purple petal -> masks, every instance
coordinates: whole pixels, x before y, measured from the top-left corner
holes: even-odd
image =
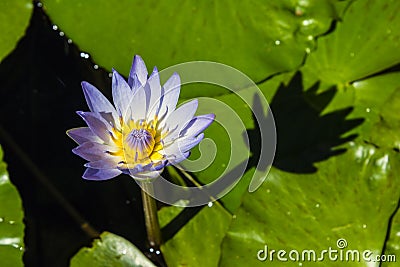
[[[131,68],[128,80],[128,83],[130,87],[133,87],[134,76],[136,75],[138,79],[142,86],[144,86],[147,80],[147,76],[148,74],[146,66],[143,60],[139,55],[135,55],[134,59],[133,60],[132,68]]]
[[[122,173],[120,170],[116,169],[95,169],[87,168],[82,177],[83,178],[87,180],[97,180],[95,181],[107,180],[115,177]]]
[[[88,162],[83,166],[95,169],[112,169],[117,168],[118,162],[119,161],[117,157],[108,157],[100,160]]]
[[[195,136],[202,132],[213,122],[215,118],[215,114],[208,114],[204,115],[198,116],[192,119],[180,133],[180,136]]]
[[[197,99],[196,99],[182,105],[168,116],[165,122],[165,125],[161,123],[161,127],[164,127],[170,131],[168,135],[165,139],[166,143],[172,140],[177,137],[178,137],[179,134],[184,128],[192,119],[196,111],[198,106],[198,102]]]
[[[158,114],[161,101],[161,94],[162,90],[161,89],[160,80],[157,68],[155,67],[151,75],[148,80],[149,88],[148,87],[149,90],[145,92],[148,93],[150,97],[149,100],[148,111],[149,109],[148,116],[150,120],[154,118],[156,114]]]
[[[67,135],[77,143],[80,144],[82,144],[89,141],[94,142],[101,142],[100,138],[91,131],[90,128],[86,127],[80,127],[82,128],[77,128],[71,129],[67,131]]]
[[[187,152],[179,154],[179,155],[172,157],[169,159],[170,164],[175,164],[179,163],[184,160],[188,158],[190,155],[190,151],[187,151]]]
[[[111,113],[105,112],[100,112],[101,117],[112,127],[114,128],[118,128],[117,125],[119,126],[120,124],[119,119],[115,120],[114,119],[114,118]]]
[[[142,172],[131,174],[130,175],[132,178],[137,179],[154,179],[160,176],[161,171],[145,171],[147,172]]]
[[[137,120],[145,119],[147,110],[147,104],[145,88],[141,87],[139,87],[135,93],[133,97],[132,101],[130,104],[131,114],[130,112],[130,117],[136,121]],[[148,86],[146,83],[146,87]]]
[[[82,82],[81,84],[83,89],[84,95],[89,108],[92,112],[107,112],[112,114],[115,120],[119,118],[118,117],[115,109],[106,97],[94,86],[87,82]]]
[[[202,133],[195,137],[185,137],[177,139],[173,141],[168,144],[165,144],[165,146],[163,149],[163,153],[164,153],[170,157],[170,156],[174,156],[178,158],[182,157],[187,152],[203,140],[204,134]]]
[[[115,105],[118,115],[125,117],[126,116],[126,112],[129,106],[130,101],[133,95],[130,87],[123,77],[116,71],[114,69],[113,73],[112,82],[112,93],[113,101]]]
[[[176,107],[178,100],[180,92],[180,76],[176,73],[174,73],[163,86],[164,90],[164,92],[162,96],[160,109],[159,113],[162,117],[167,111],[170,112],[174,111]]]
[[[73,153],[89,161],[98,161],[109,157],[113,157],[106,152],[116,152],[117,148],[107,145],[101,144],[94,142],[85,142],[72,150]]]
[[[136,74],[135,73],[132,81],[131,83],[133,84],[129,84],[129,81],[128,84],[130,86],[133,93],[137,90],[137,88],[141,87],[142,85],[139,80]]]
[[[109,125],[99,113],[87,112],[78,111],[77,114],[81,116],[87,124],[93,133],[100,137],[103,141],[107,143],[111,141],[111,133],[112,129],[111,125]]]

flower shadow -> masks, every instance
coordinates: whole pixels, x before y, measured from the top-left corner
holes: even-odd
[[[352,107],[341,109],[322,115],[321,112],[325,109],[335,96],[337,89],[333,87],[319,94],[317,93],[320,83],[315,83],[309,90],[304,91],[301,71],[294,74],[288,85],[281,84],[273,98],[270,105],[275,121],[277,133],[277,144],[275,158],[272,165],[277,168],[284,171],[296,173],[312,173],[317,171],[316,163],[337,155],[344,153],[346,149],[337,147],[356,138],[357,134],[351,134],[346,136],[346,133],[363,123],[364,119],[360,118],[354,119],[345,119],[353,111]],[[261,140],[260,129],[256,127],[257,128],[247,131],[250,141],[250,150],[252,154],[250,161],[249,167],[257,166],[259,160],[262,163],[257,167],[262,170],[267,168],[267,164],[262,164],[264,160],[260,159]],[[253,112],[253,119],[255,119],[254,114],[260,115],[265,120],[269,120],[268,116],[264,116],[259,95],[254,95]]]

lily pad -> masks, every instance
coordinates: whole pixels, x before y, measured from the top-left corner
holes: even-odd
[[[82,248],[71,260],[71,267],[84,267],[88,266],[99,267],[106,267],[110,266],[121,267],[156,267],[138,248],[136,248],[133,244],[121,237],[108,232],[103,232],[100,237],[100,239],[96,239],[93,243],[93,247],[89,248]]]
[[[330,84],[345,85],[349,83],[379,72],[400,63],[400,2],[395,0],[382,1],[370,0],[354,1],[345,12],[342,21],[338,22],[334,31],[330,34],[322,37],[318,39],[318,49],[308,57],[303,71],[312,73],[319,79]]]
[[[172,206],[164,208],[159,211],[159,215],[164,227],[163,229],[164,235],[168,240],[161,248],[168,266],[217,266],[221,251],[220,245],[231,221],[231,215],[218,203],[209,202],[212,204],[203,208],[199,207],[193,207],[184,209]],[[177,216],[175,212],[179,212]]]
[[[140,54],[150,66],[156,65],[161,69],[179,63],[197,60],[205,60],[221,62],[241,70],[257,82],[273,74],[294,69],[300,65],[307,51],[311,51],[315,45],[315,37],[328,31],[333,20],[338,18],[343,5],[340,1],[330,0],[317,0],[295,1],[288,0],[264,1],[242,1],[233,3],[229,1],[187,1],[183,2],[157,1],[135,1],[123,0],[119,1],[67,0],[44,0],[43,4],[52,21],[70,37],[82,50],[90,53],[96,63],[108,69],[115,68],[127,75],[131,64],[126,59],[132,58],[134,54]]]
[[[397,203],[400,196],[400,178],[397,174],[400,170],[400,156],[396,151],[385,149],[377,149],[373,145],[351,143],[347,146],[348,150],[345,154],[331,158],[318,164],[318,173],[300,175],[272,169],[267,180],[258,191],[251,194],[247,193],[243,196],[243,202],[234,219],[223,243],[220,266],[264,266],[267,262],[272,266],[298,266],[301,261],[304,266],[313,265],[318,262],[320,266],[337,266],[339,261],[332,261],[326,256],[324,260],[302,260],[301,255],[303,250],[315,250],[317,259],[321,256],[322,251],[330,248],[343,251],[352,250],[357,250],[361,253],[365,250],[369,250],[375,255],[380,254],[384,245],[389,218],[397,207]],[[271,257],[269,253],[273,249],[277,251],[281,249],[286,251],[287,262],[281,262],[275,257]],[[288,255],[291,250],[296,250],[300,252],[300,258],[289,259]],[[358,262],[352,262],[352,266],[372,266],[362,260]],[[340,239],[346,241],[346,246],[341,249],[337,243]],[[265,253],[261,252],[259,261],[257,254],[261,250],[265,250],[266,245],[269,249],[264,260]]]
[[[0,146],[0,262],[2,266],[24,266],[22,259],[24,248],[24,229],[22,203],[18,191],[11,183],[6,169],[6,165],[3,160],[3,152]]]
[[[389,238],[387,242],[386,243],[385,249],[381,255],[385,255],[385,260],[382,264],[382,266],[387,267],[396,266],[398,265],[398,261],[400,257],[400,214],[399,209],[396,214],[392,214],[394,215],[391,222],[391,226],[389,234]]]
[[[356,133],[361,135],[362,139],[377,146],[382,147],[396,149],[400,149],[400,122],[398,112],[400,109],[400,72],[394,72],[376,76],[355,82],[341,90],[336,90],[335,96],[328,106],[324,109],[323,114],[348,107],[354,107],[354,111],[348,116],[351,118],[364,118],[365,122],[358,128],[349,133]],[[307,98],[313,106],[318,104],[315,99]]]
[[[20,38],[24,35],[30,19],[32,12],[33,6],[32,1],[28,0],[17,1],[11,0],[4,0],[0,2],[0,30],[1,34],[0,39],[0,62],[15,48]]]

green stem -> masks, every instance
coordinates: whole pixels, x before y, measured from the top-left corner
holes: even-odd
[[[154,194],[154,190],[152,182],[145,181],[141,183],[142,191],[141,189],[145,221],[146,228],[148,241],[150,246],[154,248],[159,248],[161,243],[161,235],[159,223],[157,213],[157,209],[156,200],[150,195]]]

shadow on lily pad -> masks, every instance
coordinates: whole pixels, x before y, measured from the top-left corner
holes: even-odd
[[[273,166],[284,171],[298,173],[310,173],[318,171],[314,164],[327,159],[332,156],[338,155],[345,152],[345,149],[338,146],[357,138],[356,134],[346,135],[346,133],[358,126],[365,120],[361,118],[353,119],[345,119],[354,110],[351,107],[334,111],[323,115],[321,113],[334,97],[336,93],[336,88],[331,88],[322,93],[318,94],[319,82],[315,83],[312,87],[304,91],[301,72],[297,72],[292,78],[288,85],[281,84],[278,89],[271,102],[270,107],[273,113],[275,121],[277,133],[277,144],[275,157]],[[258,127],[248,131],[249,139],[253,141],[249,144],[252,155],[250,159],[249,166],[257,166],[260,157],[261,141],[260,129]],[[266,120],[269,118],[263,114],[259,97],[255,95],[252,109],[255,114],[260,115]],[[267,168],[268,161],[264,166],[258,166],[259,169]],[[313,105],[310,103],[316,103],[319,105]]]

